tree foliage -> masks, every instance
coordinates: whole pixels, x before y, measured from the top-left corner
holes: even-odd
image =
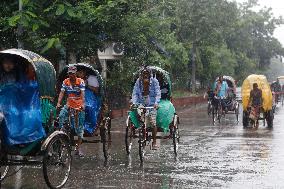
[[[16,47],[19,40],[23,42],[25,48],[43,54],[53,61],[57,62],[63,58],[66,62],[71,54],[78,60],[97,55],[97,50],[109,42],[123,42],[125,49],[125,55],[123,61],[127,66],[117,66],[118,72],[114,75],[122,81],[126,81],[131,77],[131,73],[143,64],[159,65],[172,73],[174,87],[183,88],[190,86],[194,89],[195,81],[199,80],[203,85],[209,84],[212,79],[221,74],[232,75],[239,80],[256,71],[261,72],[270,66],[272,58],[278,55],[283,56],[284,52],[281,44],[273,35],[275,28],[284,23],[282,18],[275,18],[270,8],[265,8],[256,11],[257,0],[250,0],[242,4],[227,0],[95,0],[60,0],[54,1],[44,0],[40,1],[26,0],[20,0],[23,4],[23,11],[18,11],[18,0],[2,0],[0,6],[1,10],[0,15],[0,40],[1,48],[7,48]],[[19,28],[23,28],[22,34],[18,35]],[[130,87],[125,86],[125,92]],[[120,81],[113,81],[113,85]]]

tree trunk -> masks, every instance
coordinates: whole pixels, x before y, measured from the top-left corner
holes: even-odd
[[[194,94],[196,91],[196,45],[194,41],[191,51],[191,90]]]

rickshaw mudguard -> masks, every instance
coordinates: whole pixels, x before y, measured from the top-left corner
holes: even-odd
[[[41,151],[45,151],[47,149],[48,145],[53,138],[56,137],[60,137],[66,139],[68,142],[69,144],[70,139],[68,135],[66,133],[62,131],[55,131],[47,137],[44,141],[41,146]]]
[[[157,111],[157,127],[161,128],[164,132],[169,132],[169,127],[172,122],[176,111],[172,103],[168,100],[161,100],[159,104],[159,107]],[[133,123],[135,128],[139,128],[140,126],[138,118],[138,115],[136,109],[135,111],[131,111],[129,114],[132,123]]]
[[[273,98],[269,83],[268,84],[267,78],[263,75],[249,75],[244,81],[242,87],[242,98],[243,110],[246,112],[249,104],[250,93],[253,88],[253,84],[256,83],[258,84],[259,89],[263,90],[262,91],[262,96],[263,102],[262,107],[265,113],[271,110],[272,110]]]

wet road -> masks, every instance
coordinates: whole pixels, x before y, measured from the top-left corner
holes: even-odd
[[[284,180],[282,176],[284,175],[284,129],[282,126],[284,122],[284,108],[278,108],[275,117],[273,130],[269,130],[260,124],[259,130],[249,129],[243,129],[241,123],[237,124],[234,116],[230,115],[223,119],[221,124],[213,125],[205,112],[205,108],[197,108],[195,109],[183,109],[178,111],[181,118],[180,133],[181,131],[181,142],[179,146],[179,153],[177,158],[174,157],[171,140],[165,140],[161,142],[161,148],[157,151],[152,151],[148,149],[146,156],[144,165],[141,167],[138,155],[137,143],[134,143],[134,148],[130,157],[126,156],[124,144],[124,120],[117,120],[113,123],[112,144],[110,152],[111,156],[108,165],[104,165],[101,145],[97,144],[85,144],[86,157],[82,159],[75,158],[73,162],[71,176],[65,188],[146,188],[236,188],[284,188]],[[47,188],[44,181],[41,167],[25,167],[14,176],[10,177],[3,183],[2,188],[22,188],[26,189],[35,188]]]

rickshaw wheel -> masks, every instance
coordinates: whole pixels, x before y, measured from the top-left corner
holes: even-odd
[[[235,110],[235,113],[236,117],[238,123],[239,121],[239,104],[237,103]]]
[[[215,118],[216,110],[215,106],[213,106],[212,111],[212,122],[214,126],[215,124]]]
[[[219,124],[221,123],[222,111],[222,105],[219,105],[218,108],[217,113],[217,117]]]
[[[212,104],[210,100],[208,103],[207,112],[207,113],[209,117],[212,112]]]
[[[172,132],[172,136],[174,148],[174,152],[177,157],[178,145],[179,141],[179,137],[178,122],[178,117],[179,116],[175,115],[173,125]]]
[[[132,144],[133,136],[133,132],[131,128],[131,122],[129,117],[128,116],[128,121],[126,129],[125,137],[125,141],[126,151],[128,155],[131,153]]]
[[[266,119],[268,127],[268,128],[272,128],[273,126],[273,112],[271,111],[270,110],[267,114]]]
[[[9,166],[0,166],[0,175],[1,173],[0,177],[0,181],[3,181],[8,173],[9,171]]]
[[[145,151],[146,142],[144,136],[145,129],[141,128],[139,130],[139,142],[138,140],[139,146],[139,155],[141,163],[143,163],[144,159]]]
[[[249,123],[249,121],[248,112],[244,111],[243,112],[243,127],[246,128],[248,127]]]
[[[62,188],[66,183],[68,179],[71,169],[72,156],[71,155],[71,147],[69,143],[68,139],[61,137],[57,136],[53,138],[52,138],[48,145],[46,150],[44,154],[43,163],[43,168],[44,178],[47,184],[50,188],[55,189]]]
[[[105,121],[103,127],[100,128],[101,143],[103,144],[103,152],[105,160],[106,162],[108,159],[108,143],[107,136],[111,137],[110,136],[109,134],[108,136],[109,120],[111,119],[105,119]]]

